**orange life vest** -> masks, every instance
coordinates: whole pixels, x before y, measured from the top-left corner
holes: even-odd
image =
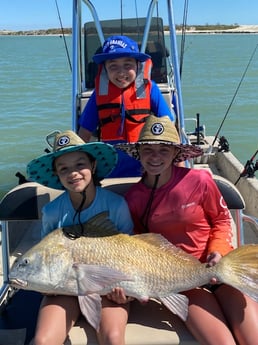
[[[129,142],[135,142],[138,140],[140,132],[144,124],[146,118],[150,113],[151,109],[150,94],[151,83],[150,76],[152,64],[150,59],[142,63],[140,63],[135,81],[127,89],[121,89],[117,87],[109,81],[106,71],[103,65],[99,65],[99,70],[95,80],[96,100],[99,117],[100,129],[100,140],[107,141],[119,140]]]

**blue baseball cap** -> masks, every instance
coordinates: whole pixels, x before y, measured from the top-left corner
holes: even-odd
[[[123,57],[130,57],[135,59],[141,62],[145,61],[151,57],[147,54],[139,52],[139,48],[137,43],[133,40],[126,36],[117,35],[115,36],[111,36],[105,40],[102,49],[102,53],[95,54],[93,57],[93,61],[98,64],[100,64],[107,60],[120,58]]]

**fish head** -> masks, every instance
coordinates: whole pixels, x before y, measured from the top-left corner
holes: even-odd
[[[51,234],[46,237],[24,254],[16,260],[11,269],[9,275],[9,281],[11,285],[25,290],[29,290],[52,294],[73,294],[75,287],[70,285],[73,280],[70,279],[72,274],[72,261],[70,256],[70,252],[67,247],[63,234],[60,231],[57,235]]]

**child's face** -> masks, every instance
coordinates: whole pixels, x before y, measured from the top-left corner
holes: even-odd
[[[139,151],[141,163],[144,169],[151,175],[160,175],[165,172],[169,169],[170,172],[171,166],[173,160],[176,156],[178,152],[178,148],[172,145],[160,144],[143,144],[139,146]]]
[[[84,191],[86,187],[88,187],[91,182],[93,185],[92,173],[95,168],[95,162],[90,161],[89,156],[84,152],[77,151],[73,152],[67,153],[55,159],[55,171],[65,189],[71,192],[76,192],[78,193]]]
[[[135,80],[137,72],[137,62],[134,58],[124,57],[122,58],[108,60],[105,62],[105,66],[109,80],[115,85],[120,88],[123,89],[127,87]]]

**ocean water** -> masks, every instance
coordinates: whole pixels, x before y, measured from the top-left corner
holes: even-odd
[[[0,186],[0,197],[18,183],[18,179],[15,175],[18,171],[25,174],[26,170],[26,164],[32,159],[44,153],[46,147],[45,136],[54,130],[63,130],[71,128],[71,94],[72,78],[63,40],[58,36],[0,36]],[[243,164],[252,156],[257,149],[258,143],[258,123],[257,119],[258,107],[257,87],[258,81],[258,51],[256,52],[258,41],[258,35],[252,34],[226,34],[221,35],[187,35],[186,40],[182,78],[182,87],[185,116],[193,118],[200,112],[200,122],[206,125],[206,134],[215,135],[224,117],[228,111],[226,119],[219,135],[223,135],[228,139],[231,150]],[[66,37],[69,50],[71,46],[71,37]],[[242,76],[247,68],[245,77]],[[251,56],[255,53],[250,63]]]

